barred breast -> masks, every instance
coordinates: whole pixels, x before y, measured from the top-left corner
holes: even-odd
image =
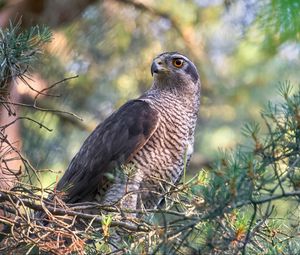
[[[152,208],[158,204],[165,192],[168,192],[172,185],[177,183],[180,179],[183,173],[184,165],[188,163],[193,151],[194,135],[194,131],[196,123],[198,107],[194,108],[193,102],[186,104],[176,97],[171,94],[162,94],[158,97],[154,97],[148,96],[147,102],[156,110],[160,113],[160,121],[157,129],[143,148],[137,153],[131,162],[138,168],[141,175],[142,185],[139,190],[139,207]]]
[[[103,203],[107,202],[112,203],[120,201],[122,206],[128,208],[155,208],[165,193],[170,189],[172,185],[179,181],[183,173],[184,165],[187,164],[193,151],[194,133],[199,105],[199,101],[191,102],[184,102],[175,95],[168,93],[165,94],[161,92],[158,94],[152,91],[140,99],[147,102],[154,109],[159,113],[159,122],[156,130],[141,150],[138,151],[127,165],[127,168],[133,168],[133,174],[127,174],[126,179],[122,176],[117,176],[114,182],[107,191],[104,198]],[[195,98],[198,98],[195,94]]]

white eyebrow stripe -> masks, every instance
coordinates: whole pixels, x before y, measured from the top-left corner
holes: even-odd
[[[172,58],[181,58],[188,62],[190,62],[190,60],[186,57],[182,55],[178,54],[174,54],[173,56],[172,54]]]

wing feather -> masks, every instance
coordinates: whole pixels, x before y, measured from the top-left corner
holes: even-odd
[[[85,141],[79,151],[72,160],[65,173],[57,185],[57,190],[66,192],[65,202],[77,202],[89,194],[95,192],[101,180],[106,173],[110,173],[113,169],[129,161],[137,151],[141,149],[152,135],[158,126],[159,119],[159,115],[157,111],[151,108],[147,102],[140,100],[132,100],[127,103],[109,117],[95,129]]]

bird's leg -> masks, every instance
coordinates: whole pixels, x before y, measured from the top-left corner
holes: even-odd
[[[140,187],[141,182],[143,178],[143,175],[141,171],[137,170],[132,174],[127,176],[127,178],[125,186],[125,194],[122,198],[120,202],[121,202],[121,208],[134,210],[137,209],[138,199],[138,195]],[[136,212],[132,212],[128,213],[125,213],[126,218],[136,218],[137,214]]]

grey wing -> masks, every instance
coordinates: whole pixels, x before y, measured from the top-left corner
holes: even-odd
[[[96,191],[104,175],[110,172],[116,167],[129,161],[139,149],[141,149],[151,136],[157,127],[159,119],[158,113],[153,109],[145,101],[137,100],[132,100],[125,104],[117,111],[109,117],[93,131],[89,137],[87,138],[79,151],[72,160],[64,175],[58,183],[56,188],[60,191],[64,191],[66,194],[64,201],[72,203],[79,201],[87,195]]]

